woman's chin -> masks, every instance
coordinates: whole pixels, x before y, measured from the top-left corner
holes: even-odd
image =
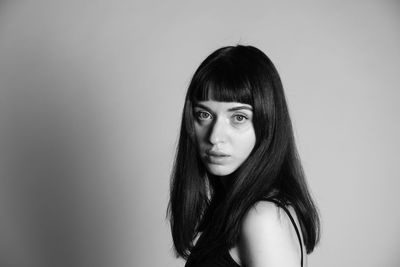
[[[226,176],[232,174],[235,170],[232,168],[228,166],[220,165],[216,165],[210,164],[206,166],[208,167],[207,168],[208,172],[215,176]]]

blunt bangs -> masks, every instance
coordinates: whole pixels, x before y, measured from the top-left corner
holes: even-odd
[[[244,69],[229,62],[222,60],[215,60],[197,71],[192,82],[190,90],[190,98],[193,103],[200,101],[204,101],[211,100],[223,102],[237,102],[247,104],[253,106],[253,96],[251,88],[251,85]]]

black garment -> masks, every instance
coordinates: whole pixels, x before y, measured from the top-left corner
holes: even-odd
[[[200,262],[196,259],[194,255],[190,255],[184,267],[242,267],[233,260],[229,253],[229,250],[224,250],[219,253],[215,253],[216,256],[207,259]],[[300,244],[301,254],[301,259],[300,266],[303,267],[303,248],[301,240],[300,233],[292,216],[287,208],[282,204],[278,201],[274,199],[267,199],[267,201],[273,202],[285,211],[289,217],[294,227]]]

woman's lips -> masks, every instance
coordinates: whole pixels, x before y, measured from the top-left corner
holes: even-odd
[[[207,151],[206,154],[212,156],[220,157],[224,157],[229,156],[228,154],[218,151]]]
[[[226,161],[226,160],[231,156],[227,154],[219,151],[207,151],[206,154],[206,159],[208,163],[220,165],[224,164]]]

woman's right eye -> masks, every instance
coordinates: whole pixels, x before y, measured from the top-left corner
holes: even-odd
[[[212,115],[210,113],[203,111],[197,111],[196,114],[196,118],[201,121],[203,121],[207,120],[212,119]]]

